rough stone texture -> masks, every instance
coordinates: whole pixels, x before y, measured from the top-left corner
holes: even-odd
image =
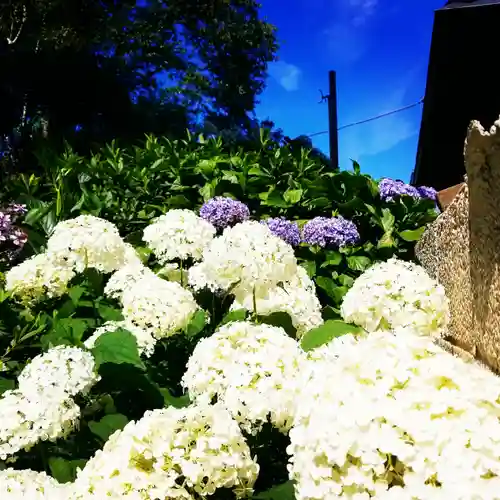
[[[470,262],[470,271],[472,286],[472,303],[474,327],[474,335],[476,343],[476,357],[482,360],[496,371],[500,371],[500,205],[500,118],[489,131],[485,131],[479,122],[473,121],[470,126],[465,151],[465,160],[469,190],[469,214],[470,236],[469,244]]]
[[[449,351],[464,350],[500,374],[500,118],[489,131],[485,131],[478,121],[473,121],[469,127],[464,153],[467,176],[466,184],[461,188],[448,207],[426,231],[416,249],[417,258],[430,274],[443,284],[450,300],[451,320],[447,339]],[[454,354],[466,356],[462,351]]]
[[[475,344],[473,334],[473,318],[471,304],[472,300],[469,252],[469,227],[468,206],[469,202],[467,185],[463,184],[460,190],[448,207],[427,229],[416,247],[416,256],[422,266],[427,270],[429,274],[443,285],[450,301],[450,311],[451,315],[448,336],[448,340],[456,346],[475,355]]]

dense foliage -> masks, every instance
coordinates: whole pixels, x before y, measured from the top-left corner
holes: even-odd
[[[0,4],[0,64],[2,68],[0,79],[0,159],[11,168],[24,169],[31,163],[33,147],[40,141],[58,146],[63,138],[85,151],[95,143],[101,144],[115,137],[131,140],[153,133],[178,137],[184,135],[186,129],[207,120],[218,129],[248,129],[257,98],[263,89],[268,63],[274,60],[277,45],[273,26],[259,18],[259,4],[254,0],[227,0],[110,1],[11,0]]]
[[[285,217],[301,226],[314,217],[342,216],[354,223],[361,238],[355,244],[343,248],[333,245],[302,244],[297,249],[297,255],[318,287],[321,301],[329,318],[337,317],[341,299],[356,277],[374,261],[387,259],[394,255],[407,260],[413,258],[413,247],[427,224],[437,217],[433,193],[421,193],[400,187],[393,181],[382,180],[381,185],[369,176],[361,173],[356,163],[353,171],[332,171],[327,164],[308,149],[291,144],[282,146],[262,129],[259,140],[251,150],[241,146],[229,146],[220,138],[188,137],[184,140],[149,137],[142,147],[122,148],[112,143],[90,157],[81,157],[71,150],[59,156],[46,149],[39,157],[42,173],[13,175],[5,183],[4,197],[27,205],[30,210],[25,220],[25,229],[30,236],[30,245],[40,249],[57,222],[82,213],[87,213],[112,220],[128,242],[141,245],[142,231],[152,220],[170,209],[199,209],[203,203],[215,196],[233,197],[248,205],[251,215],[261,219]]]

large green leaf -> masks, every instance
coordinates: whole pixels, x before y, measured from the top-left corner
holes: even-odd
[[[164,406],[167,407],[171,406],[175,408],[183,408],[189,406],[190,402],[188,394],[177,397],[172,395],[168,388],[159,388],[160,391],[164,399]]]
[[[410,242],[417,241],[419,240],[425,231],[426,228],[427,227],[423,226],[419,228],[414,230],[406,230],[399,232],[399,234],[403,240]]]
[[[291,204],[295,204],[299,202],[301,198],[303,193],[303,189],[288,189],[283,195],[283,197],[286,202]]]
[[[296,329],[293,325],[291,318],[288,313],[284,312],[274,312],[269,315],[265,316],[258,316],[259,322],[270,325],[278,327],[283,328],[289,336],[296,337]]]
[[[131,333],[124,329],[118,329],[112,332],[107,332],[103,334],[96,340],[94,348],[92,350],[96,363],[98,367],[106,363],[117,364],[126,364],[131,365],[144,371],[145,367],[140,358],[137,347],[137,342],[135,336]]]
[[[197,335],[202,332],[206,324],[206,314],[204,310],[200,309],[194,315],[186,329],[185,333],[187,337],[193,337]]]
[[[382,211],[382,216],[380,221],[382,227],[386,233],[392,231],[394,227],[395,222],[395,218],[390,209],[386,208],[385,207]]]
[[[105,442],[115,431],[123,429],[129,421],[125,415],[118,413],[103,416],[99,422],[94,421],[90,421],[88,424],[89,428],[93,434],[97,435],[100,438]]]
[[[13,380],[7,379],[3,377],[0,377],[0,395],[7,391],[7,390],[11,390],[15,388],[15,383]]]
[[[256,500],[295,500],[294,482],[290,480],[282,484],[273,487],[263,492],[258,494],[253,497]]]
[[[62,483],[66,483],[73,482],[76,478],[77,468],[83,469],[87,461],[83,459],[71,460],[67,460],[61,457],[53,456],[48,459],[48,463],[50,468],[51,474],[58,482]]]
[[[248,315],[248,311],[244,309],[236,309],[238,310],[233,310],[226,314],[220,323],[221,325],[237,321],[245,321]]]
[[[301,339],[301,346],[306,352],[328,343],[335,338],[337,338],[347,334],[360,334],[364,332],[363,328],[350,324],[346,323],[340,320],[328,320],[322,325],[307,332]]]
[[[347,259],[348,266],[351,270],[358,271],[363,271],[369,267],[371,263],[371,259],[365,256],[348,256]]]

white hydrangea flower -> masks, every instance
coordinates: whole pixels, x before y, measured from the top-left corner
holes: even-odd
[[[64,221],[56,225],[52,234],[47,243],[47,252],[70,261],[77,272],[81,272],[88,268],[93,268],[104,273],[110,273],[120,268],[126,263],[126,259],[130,254],[115,225],[103,219],[90,215],[82,215],[76,218]]]
[[[166,281],[154,275],[146,274],[125,290],[122,297],[123,313],[124,319],[128,322],[151,333],[157,339],[173,335],[187,327],[198,307],[191,292],[185,289],[177,283]]]
[[[316,293],[314,284],[303,267],[298,266],[296,275],[290,280],[284,283],[280,286],[276,286],[268,290],[267,295],[257,298],[256,302],[257,314],[262,315],[267,315],[277,312],[286,312],[290,317],[293,325],[297,331],[297,336],[300,337],[306,332],[323,324],[321,312],[321,305]],[[231,308],[234,310],[241,309],[245,309],[252,312],[254,308],[254,299],[253,294],[247,294],[242,297],[236,296]]]
[[[202,339],[197,345],[187,364],[187,369],[181,383],[187,389],[192,400],[209,403],[215,398],[229,410],[233,417],[247,432],[256,433],[268,419],[281,432],[287,432],[292,423],[294,403],[297,396],[298,380],[304,355],[298,343],[287,335],[283,329],[265,324],[256,325],[249,322],[234,322],[223,326],[210,337]]]
[[[48,393],[61,395],[61,397],[74,396],[80,393],[87,393],[100,378],[96,371],[95,361],[92,354],[80,348],[60,345],[52,348],[46,352],[35,357],[27,364],[18,377],[19,390],[26,394],[37,394],[41,397]]]
[[[309,364],[309,369],[303,371],[305,378],[295,417],[294,427],[290,430],[290,476],[296,483],[296,500],[318,500],[339,498],[436,499],[451,498],[459,500],[492,499],[498,496],[500,475],[500,379],[487,370],[451,355],[434,344],[431,339],[403,329],[394,333],[378,332],[350,341],[334,341],[325,348],[332,350],[332,355]]]
[[[53,478],[49,476],[44,472],[37,472],[29,469],[23,470],[8,469],[0,470],[0,498],[3,500],[67,500],[70,496],[68,486],[59,483]]]
[[[431,278],[422,267],[393,258],[385,262],[375,264],[359,277],[345,296],[341,308],[341,312],[345,321],[357,324],[370,332],[381,330],[392,330],[403,327],[422,335],[439,336],[444,332],[449,320],[449,307],[444,288]]]
[[[203,219],[191,210],[181,209],[174,209],[157,218],[151,225],[144,228],[143,239],[153,251],[159,262],[163,264],[170,261],[177,259],[185,260],[189,258],[196,260],[201,260],[203,250],[213,239],[216,233],[216,228],[207,221]]]
[[[152,336],[150,332],[136,326],[135,325],[125,321],[108,321],[102,325],[102,326],[95,330],[91,337],[86,340],[84,344],[87,349],[92,349],[94,346],[98,338],[105,333],[109,332],[113,332],[119,329],[125,329],[135,336],[139,353],[149,358],[154,352],[157,340]]]
[[[155,273],[145,266],[139,261],[132,260],[112,274],[105,287],[104,292],[106,296],[121,301],[124,291],[135,287],[138,281],[145,277],[154,278],[156,277]]]
[[[27,450],[40,441],[54,441],[59,438],[67,436],[74,428],[80,416],[80,409],[71,398],[62,400],[58,397],[52,398],[49,390],[42,394],[38,394],[34,391],[25,394],[18,390],[11,390],[5,392],[0,399],[0,459],[4,460],[22,449]]]
[[[62,259],[57,259],[50,255],[43,253],[34,256],[11,268],[5,275],[6,285],[6,290],[16,297],[27,303],[38,301],[45,298],[53,298],[62,296],[67,292],[68,284],[75,275],[74,271],[69,263]]]
[[[230,290],[242,294],[251,294],[255,293],[256,297],[265,296],[270,288],[293,278],[297,272],[297,262],[292,247],[273,234],[267,226],[256,221],[245,221],[230,228],[226,228],[221,236],[214,238],[210,244],[203,252],[203,261],[195,268],[195,279],[190,277],[190,283],[193,287],[200,288],[204,287],[199,278],[205,277],[207,287],[213,289]]]
[[[250,451],[237,425],[224,408],[217,406],[192,406],[181,409],[170,408],[146,412],[143,418],[136,422],[130,422],[123,430],[115,432],[104,445],[78,474],[74,489],[74,500],[111,498],[156,499],[187,499],[208,497],[220,488],[230,488],[238,499],[250,495],[259,470],[258,465],[251,457]]]

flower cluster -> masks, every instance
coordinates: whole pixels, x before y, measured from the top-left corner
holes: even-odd
[[[26,209],[24,205],[11,204],[2,210],[0,210],[0,261],[3,260],[12,261],[23,247],[27,240],[27,236],[26,233],[16,226],[17,219],[26,213]]]
[[[134,286],[127,287],[121,298],[123,308],[122,313],[126,322],[145,331],[157,339],[171,336],[186,328],[190,322],[194,314],[198,310],[198,306],[192,294],[178,283],[164,280],[154,275],[147,274],[135,282]]]
[[[248,220],[250,216],[250,212],[247,206],[242,202],[226,197],[214,197],[206,202],[200,209],[200,216],[218,229],[221,230],[241,222]]]
[[[43,298],[53,298],[62,296],[67,292],[68,284],[75,275],[74,269],[65,262],[67,261],[59,260],[48,254],[42,253],[25,260],[8,271],[5,276],[6,283],[5,287],[12,295],[26,303],[31,303],[39,300]]]
[[[57,225],[47,243],[47,250],[49,254],[68,261],[77,272],[81,272],[88,268],[93,268],[104,273],[111,273],[125,264],[127,249],[115,225],[103,219],[89,215],[83,215],[76,218],[64,221]]]
[[[301,237],[299,227],[297,223],[286,219],[283,217],[279,217],[275,218],[271,218],[261,221],[262,223],[267,225],[273,234],[281,238],[287,243],[292,246],[298,246],[301,241]]]
[[[247,221],[225,230],[222,235],[214,239],[204,252],[202,262],[191,268],[189,276],[190,284],[196,289],[208,287],[213,290],[220,289],[227,291],[231,289],[235,294],[239,293],[243,296],[254,293],[256,297],[265,296],[270,288],[275,287],[278,283],[289,281],[297,272],[297,263],[292,247],[273,234],[267,226],[255,221]]]
[[[113,332],[119,329],[123,329],[129,331],[136,339],[139,354],[149,357],[154,353],[155,347],[157,340],[152,336],[150,332],[131,323],[126,321],[109,321],[93,332],[92,336],[85,341],[85,346],[87,349],[91,349],[95,346],[96,340],[104,334],[104,333]]]
[[[433,201],[437,201],[437,193],[435,189],[427,186],[416,187],[405,183],[403,181],[384,178],[379,183],[379,188],[380,198],[385,201],[392,201],[401,196],[408,196],[417,199],[428,199]]]
[[[283,329],[263,324],[258,325],[247,322],[235,322],[223,326],[213,335],[200,341],[189,360],[182,382],[187,389],[191,398],[204,404],[212,402],[215,398],[228,409],[235,420],[249,433],[256,433],[268,419],[281,432],[287,432],[293,421],[293,408],[297,396],[298,378],[303,357],[303,353],[296,341],[288,336]]]
[[[182,499],[203,498],[213,495],[218,488],[231,489],[237,498],[248,496],[257,477],[259,469],[255,461],[251,458],[250,451],[237,425],[224,408],[216,406],[192,406],[182,409],[171,408],[160,410],[148,411],[138,422],[131,422],[121,431],[115,432],[95,455],[78,474],[74,487],[74,500],[79,500],[126,497],[149,500],[160,499]]]
[[[276,312],[286,312],[290,317],[293,325],[297,331],[297,336],[300,337],[305,333],[311,329],[320,326],[323,322],[321,311],[321,305],[317,296],[314,283],[309,277],[304,267],[298,266],[296,275],[288,281],[282,284],[268,290],[267,295],[254,299],[252,294],[236,298],[231,307],[233,310],[244,309],[251,311],[260,315],[269,315]]]
[[[62,346],[56,346],[45,353],[38,355],[29,362],[18,377],[19,390],[27,395],[32,393],[41,396],[49,393],[53,398],[58,394],[62,394],[66,397],[71,397],[81,393],[87,393],[99,378],[96,372],[94,357],[88,352],[76,347]]]
[[[121,301],[124,293],[128,290],[135,288],[140,280],[148,278],[149,279],[153,279],[156,277],[155,273],[145,266],[139,261],[133,260],[122,267],[112,274],[105,287],[104,294],[109,297]]]
[[[430,277],[422,267],[411,263],[392,258],[386,262],[375,264],[359,277],[344,297],[341,307],[341,312],[345,321],[357,324],[370,332],[381,330],[391,330],[397,328],[406,328],[422,335],[439,336],[444,332],[449,320],[449,307],[447,298],[443,287]]]
[[[215,227],[209,222],[200,217],[190,210],[180,209],[174,209],[161,216],[152,224],[146,227],[143,234],[143,239],[153,251],[159,262],[162,264],[176,259],[185,260],[190,258],[194,260],[201,260],[203,250],[212,240],[216,233]]]
[[[99,379],[95,369],[95,363],[91,354],[76,347],[57,346],[36,357],[23,369],[18,378],[18,389],[6,391],[0,399],[0,459],[4,459],[22,449],[28,449],[40,440],[53,440],[66,435],[73,429],[80,415],[80,409],[71,398],[79,393],[88,391]]]
[[[67,487],[59,483],[44,472],[37,472],[29,469],[25,470],[17,470],[9,468],[0,471],[0,498],[3,500],[67,500],[69,496],[69,492]]]
[[[340,216],[331,218],[321,217],[317,217],[307,222],[303,227],[302,238],[304,242],[313,245],[317,245],[321,247],[331,247],[338,248],[355,244],[359,241],[360,237],[359,233],[354,223]]]
[[[378,332],[359,339],[337,345],[337,339],[332,342],[336,360],[315,363],[303,388],[296,412],[294,426],[290,432],[291,478],[296,481],[296,500],[317,500],[338,498],[431,499],[451,498],[462,500],[496,498],[500,484],[500,379],[485,369],[452,356],[435,345],[431,339],[403,331],[392,334]]]

